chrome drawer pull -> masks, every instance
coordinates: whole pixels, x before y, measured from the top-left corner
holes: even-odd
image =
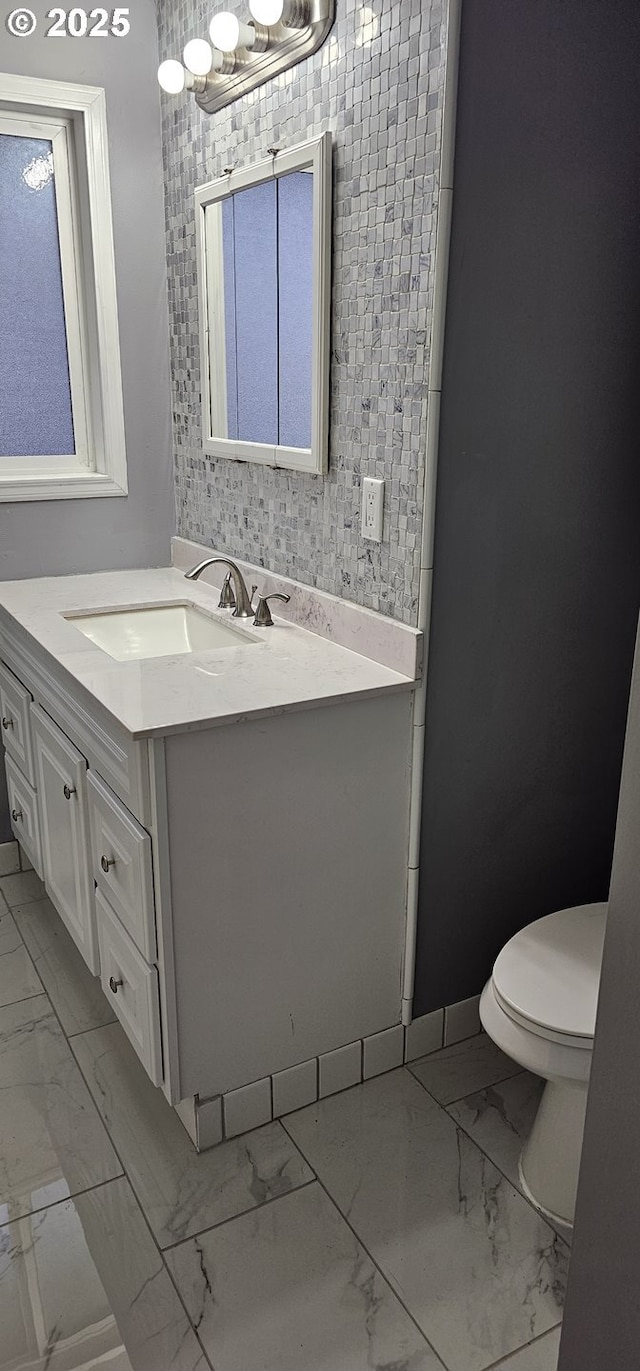
[[[100,864],[103,872],[107,873],[112,865],[115,865],[115,859],[109,859],[104,855],[102,854]]]
[[[65,783],[63,790],[64,795],[67,800],[70,800],[72,796],[76,793],[76,787],[71,787]]]
[[[113,994],[117,994],[118,988],[122,986],[125,982],[121,979],[115,979],[113,975],[109,979],[109,986]]]
[[[8,730],[14,727],[14,720],[10,717],[2,717],[2,725],[3,729]]]
[[[14,822],[18,822],[22,821],[23,817],[22,810],[18,811],[14,808],[11,812],[11,817]]]

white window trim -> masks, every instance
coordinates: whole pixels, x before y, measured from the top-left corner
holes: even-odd
[[[119,496],[128,494],[109,170],[105,94],[103,89],[0,73],[0,127],[8,132],[8,120],[34,131],[31,136],[50,138],[53,143],[67,337],[76,453],[68,456],[0,457],[0,502]]]

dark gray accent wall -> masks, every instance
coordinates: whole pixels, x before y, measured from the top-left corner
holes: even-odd
[[[153,0],[136,0],[131,7],[131,32],[127,37],[96,40],[67,38],[47,39],[44,34],[48,0],[29,0],[38,21],[38,33],[24,39],[10,37],[0,19],[0,71],[103,86],[106,94],[129,487],[128,498],[0,504],[0,580],[169,563],[170,537],[175,525],[173,487],[163,173],[162,167],[156,14]],[[4,771],[0,763],[0,842],[10,839]]]
[[[640,820],[640,635],[628,723],[613,863],[609,909],[570,1272],[558,1371],[636,1371],[640,1360],[640,1306],[637,1296],[640,1262],[638,1240],[640,1229],[640,1096],[638,1090],[638,1045],[640,1041]]]
[[[428,693],[415,1014],[478,993],[500,947],[520,927],[555,908],[607,897],[631,665],[640,591],[640,43],[640,9],[635,0],[463,0],[451,263],[445,341]]]

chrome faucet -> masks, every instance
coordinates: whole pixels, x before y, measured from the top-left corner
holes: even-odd
[[[235,598],[235,607],[232,617],[248,618],[252,616],[254,612],[252,608],[250,595],[243,577],[237,565],[229,559],[218,557],[214,557],[206,559],[188,571],[184,573],[187,579],[196,580],[207,567],[214,564],[222,564],[228,567],[233,581]]]

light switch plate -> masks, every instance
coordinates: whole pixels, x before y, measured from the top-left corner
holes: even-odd
[[[363,478],[362,491],[361,534],[363,538],[379,542],[382,541],[384,494],[384,480],[373,478]]]

